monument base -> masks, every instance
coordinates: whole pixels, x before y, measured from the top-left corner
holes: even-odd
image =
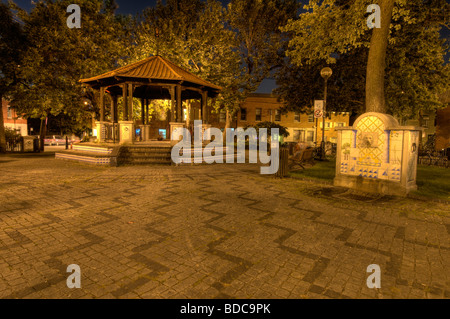
[[[386,195],[405,196],[411,191],[416,190],[417,186],[414,181],[406,184],[405,186],[397,182],[387,180],[373,179],[364,178],[360,176],[355,176],[339,175],[334,178],[333,184],[336,186],[340,186],[350,188],[369,193],[373,193]]]

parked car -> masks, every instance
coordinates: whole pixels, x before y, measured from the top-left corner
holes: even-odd
[[[46,136],[44,139],[44,145],[50,145],[50,146],[54,145],[58,146],[61,145],[65,145],[65,138],[59,135],[52,135],[50,136]]]

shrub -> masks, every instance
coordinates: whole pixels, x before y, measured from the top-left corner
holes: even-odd
[[[19,133],[14,129],[8,128],[10,127],[5,127],[5,135],[6,139],[17,139],[21,137],[20,133]]]
[[[270,128],[278,128],[280,136],[286,137],[290,135],[287,128],[283,126],[273,122],[268,121],[264,121],[252,126],[256,129],[256,133],[257,133],[259,137],[259,129],[262,128],[267,128],[267,133],[270,137],[271,132]]]

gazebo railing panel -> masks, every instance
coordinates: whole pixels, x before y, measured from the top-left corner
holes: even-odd
[[[104,140],[108,142],[119,142],[119,124],[117,123],[105,123],[102,127],[102,131],[101,133]]]

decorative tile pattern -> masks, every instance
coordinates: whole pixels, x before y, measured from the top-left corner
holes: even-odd
[[[340,174],[358,176],[370,179],[375,179],[388,180],[398,182],[402,182],[402,165],[406,166],[407,181],[413,181],[415,178],[417,154],[417,149],[419,132],[399,129],[395,130],[386,130],[386,126],[381,118],[373,115],[367,115],[357,122],[356,130],[343,130],[340,132],[341,136],[341,160],[338,164]],[[403,149],[404,145],[412,145],[405,156]]]
[[[386,155],[384,153],[384,146],[386,142],[385,126],[381,119],[375,116],[367,116],[358,122],[357,128],[356,143],[359,150],[359,155],[357,162],[359,165],[364,166],[380,167]],[[374,144],[375,146],[366,145],[364,139],[368,137],[364,135],[368,133],[375,133],[368,136],[373,140],[370,143]]]

